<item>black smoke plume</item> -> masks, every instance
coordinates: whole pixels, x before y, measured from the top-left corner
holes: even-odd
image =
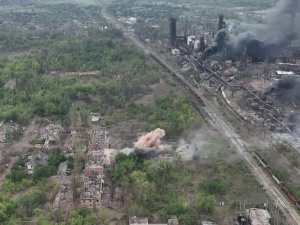
[[[153,148],[149,149],[139,148],[140,147],[135,147],[132,153],[135,155],[139,156],[146,159],[151,159],[157,157],[161,155],[168,154],[173,155],[173,153],[170,149],[164,150],[159,151],[159,150]]]
[[[300,101],[300,78],[294,75],[288,75],[290,76],[285,76],[280,79],[267,93],[272,95],[276,98],[280,100],[285,102],[289,102],[293,101],[298,103],[299,105]]]
[[[215,41],[212,47],[206,50],[203,56],[204,58],[217,53],[224,59],[235,59],[239,57],[246,47],[247,54],[255,60],[264,60],[266,57],[271,58],[279,53],[293,40],[297,37],[296,21],[296,15],[299,10],[300,0],[280,0],[277,5],[268,15],[266,23],[262,25],[255,25],[248,31],[241,33],[238,37],[226,42],[227,32],[221,29],[216,35]]]

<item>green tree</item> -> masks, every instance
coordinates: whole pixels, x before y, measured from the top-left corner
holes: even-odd
[[[209,181],[205,181],[203,185],[203,190],[208,194],[219,194],[224,195],[226,194],[227,186],[227,182],[223,179],[214,179],[216,180]]]
[[[200,211],[211,213],[214,209],[215,203],[215,197],[212,195],[208,195],[204,193],[200,192],[197,197],[197,205]]]
[[[5,179],[3,183],[2,184],[1,189],[2,191],[10,193],[15,191],[16,189],[16,184],[14,182],[13,183],[11,179]]]
[[[44,178],[45,178],[49,177],[53,175],[57,172],[57,168],[53,166],[45,165],[40,165],[36,166],[32,175],[32,179],[35,183],[36,182]]]
[[[52,167],[58,168],[59,164],[62,162],[66,161],[67,159],[62,152],[62,150],[58,148],[54,148],[56,149],[52,149],[52,151],[47,160],[47,162],[49,166],[54,166]]]
[[[147,174],[141,171],[134,171],[131,175],[133,182],[133,184],[138,202],[140,204],[145,204],[149,206],[153,201],[155,199],[153,199],[156,189],[156,187],[154,183],[148,181],[147,178]]]
[[[45,113],[48,117],[49,116],[53,115],[54,112],[56,107],[55,107],[54,103],[50,102],[47,102],[45,106]]]
[[[0,223],[3,224],[8,221],[8,215],[6,213],[6,209],[4,205],[0,203]]]
[[[190,209],[184,214],[179,215],[178,219],[180,224],[185,225],[192,225],[197,224],[198,216],[198,214],[195,209]]]
[[[275,148],[279,153],[280,151],[280,153],[289,151],[290,147],[289,148],[289,144],[288,142],[284,140],[284,141],[277,142]]]
[[[46,201],[46,194],[45,192],[38,189],[36,189],[26,194],[25,194],[19,198],[19,202],[18,203],[20,207],[21,210],[28,216],[32,216],[33,214],[33,210],[38,206],[45,203]]]
[[[299,165],[299,155],[295,152],[293,152],[288,158],[289,161],[293,166],[298,167]]]
[[[174,166],[174,165],[171,161],[167,160],[160,160],[159,162],[152,167],[151,166],[150,172],[157,181],[158,185],[160,189],[162,201],[164,202],[165,198],[165,194],[166,184],[168,180],[169,180],[171,176],[170,175]]]

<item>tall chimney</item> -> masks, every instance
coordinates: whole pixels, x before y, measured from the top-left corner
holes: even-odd
[[[169,27],[169,42],[170,46],[174,46],[176,41],[176,19],[172,17],[170,18]]]
[[[202,35],[200,38],[200,43],[199,46],[200,44],[199,49],[200,52],[204,52],[206,47],[205,44],[204,38]]]
[[[224,23],[225,25],[224,20],[224,15],[220,14],[219,16],[218,31],[224,28]]]

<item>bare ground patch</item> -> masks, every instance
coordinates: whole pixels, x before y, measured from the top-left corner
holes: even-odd
[[[147,95],[145,95],[136,101],[137,104],[146,104],[151,106],[155,106],[155,99],[157,98],[161,98],[167,96],[170,92],[175,91],[174,85],[172,85],[172,81],[171,81],[167,78],[163,79],[161,79],[159,83],[151,85],[150,88],[152,89],[152,93]]]
[[[130,120],[123,121],[113,126],[109,129],[110,133],[110,139],[111,147],[119,149],[127,147],[132,147],[134,142],[138,141],[137,140],[137,133],[145,131],[144,126],[145,128],[145,124],[135,119],[128,119]]]

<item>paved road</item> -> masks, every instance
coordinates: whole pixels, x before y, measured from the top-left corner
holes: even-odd
[[[196,89],[186,82],[186,85],[195,91],[202,99],[206,105],[203,109],[210,116],[207,120],[210,124],[228,139],[232,145],[236,150],[244,159],[247,164],[255,177],[264,187],[269,196],[275,201],[276,201],[279,207],[285,215],[288,221],[292,225],[300,225],[300,217],[296,211],[293,205],[287,200],[285,195],[281,193],[279,188],[270,178],[259,166],[247,150],[248,144],[244,142],[238,134],[234,132],[234,130],[232,127],[221,114],[213,113],[222,110],[212,101],[207,100],[203,95],[199,89]],[[116,28],[121,29],[124,33],[125,37],[130,39],[141,49],[147,54],[151,53],[161,60],[165,65],[179,77],[181,77],[183,81],[185,81],[183,77],[179,74],[165,61],[161,57],[155,53],[147,46],[142,43],[138,39],[134,34],[130,32],[120,23],[116,20],[103,9],[102,13],[106,20],[116,26]]]

